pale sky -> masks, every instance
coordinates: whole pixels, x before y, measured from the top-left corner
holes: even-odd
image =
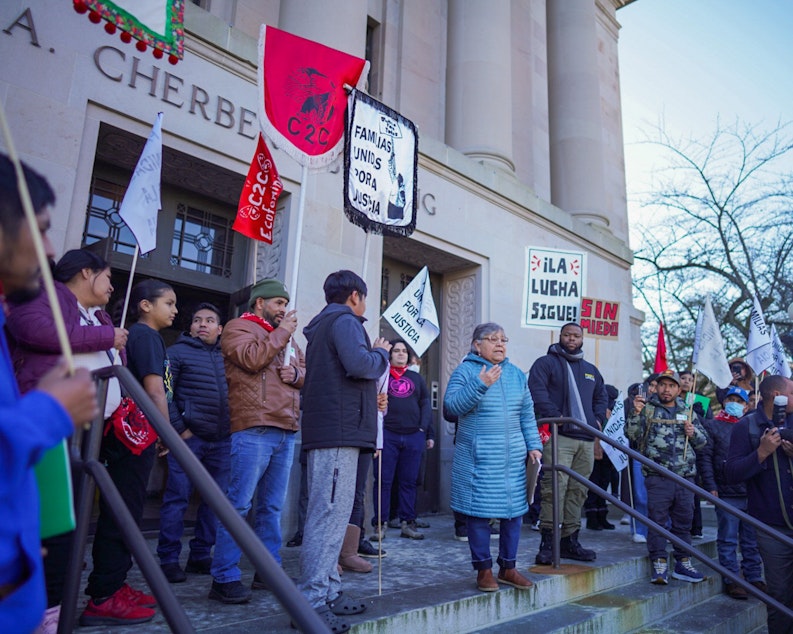
[[[719,116],[723,125],[732,124],[737,119],[774,128],[778,120],[793,121],[793,0],[637,0],[616,13],[620,23],[619,50],[629,211],[632,222],[637,215],[636,200],[641,192],[647,190],[658,151],[637,144],[652,126],[663,120],[667,131],[675,137],[709,138]]]

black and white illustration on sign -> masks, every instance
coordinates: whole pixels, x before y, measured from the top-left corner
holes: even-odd
[[[380,102],[363,93],[354,91],[349,95],[345,136],[344,205],[348,219],[370,233],[407,237],[412,233],[416,226],[418,137],[413,123]]]

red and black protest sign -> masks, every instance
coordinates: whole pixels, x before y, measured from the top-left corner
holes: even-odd
[[[290,154],[302,165],[318,170],[329,166],[339,155],[342,149],[347,101],[345,84],[355,87],[364,78],[365,60],[264,24],[261,29],[259,47],[259,120],[264,134],[279,148]]]
[[[237,216],[232,228],[248,237],[272,244],[273,230],[276,213],[276,206],[278,198],[284,188],[271,155],[262,135],[259,135],[256,152],[253,159],[239,200]]]
[[[580,316],[580,324],[587,336],[614,339],[619,337],[619,302],[613,302],[587,297],[583,297],[581,301]]]

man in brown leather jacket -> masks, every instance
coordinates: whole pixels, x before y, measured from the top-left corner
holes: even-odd
[[[254,529],[277,562],[281,562],[279,550],[281,546],[280,519],[291,467],[300,410],[300,391],[305,375],[305,362],[303,353],[291,337],[298,325],[295,310],[287,312],[289,294],[283,283],[274,279],[264,279],[252,287],[249,303],[251,310],[228,322],[222,334],[221,343],[227,377],[231,425],[231,468],[227,497],[243,518],[247,515],[258,487]],[[226,529],[219,526],[211,571],[213,582],[208,598],[226,603],[244,603],[250,600],[251,592],[241,584],[240,549]],[[265,588],[264,583],[255,576],[251,589]]]

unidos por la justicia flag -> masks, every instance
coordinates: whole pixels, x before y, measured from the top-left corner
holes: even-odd
[[[311,170],[321,171],[331,165],[341,153],[345,122],[344,115],[347,104],[345,85],[363,88],[369,63],[365,60],[263,24],[260,31],[259,50],[259,120],[263,134],[281,149]]]
[[[272,244],[277,201],[283,189],[283,185],[280,179],[273,159],[261,133],[259,133],[257,147],[245,182],[243,187],[238,205],[238,212],[232,228],[250,238]]]
[[[349,220],[369,233],[408,237],[415,230],[418,189],[417,183],[418,137],[415,125],[409,120],[370,96],[355,90],[350,94],[347,112],[348,122],[345,135],[344,170],[344,210]]]

